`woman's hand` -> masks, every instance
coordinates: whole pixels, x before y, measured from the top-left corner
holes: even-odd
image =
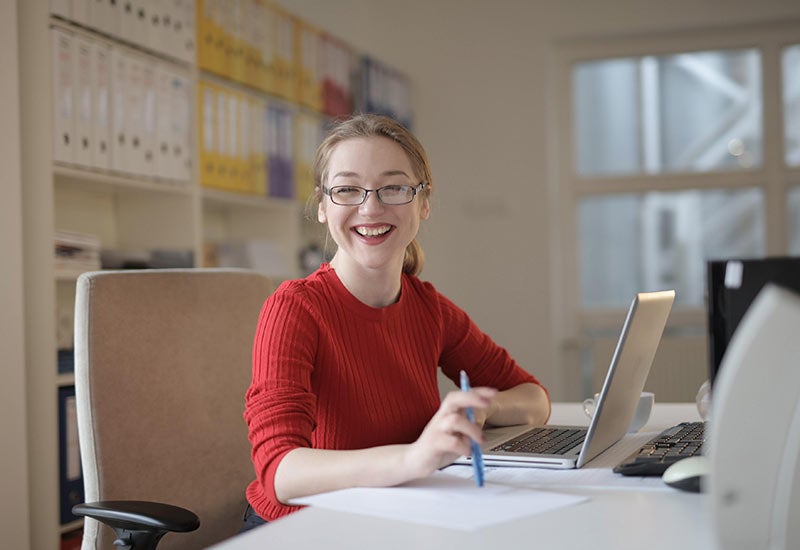
[[[473,439],[482,444],[484,440],[481,427],[487,416],[497,390],[480,386],[468,392],[455,391],[448,394],[442,402],[438,410],[428,423],[417,441],[408,446],[406,457],[407,465],[412,479],[429,475],[436,470],[451,463],[459,457],[470,453],[470,440]],[[477,423],[470,422],[466,416],[466,407],[472,407],[476,417]]]

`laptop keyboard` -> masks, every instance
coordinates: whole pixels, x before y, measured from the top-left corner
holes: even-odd
[[[614,472],[630,476],[660,476],[672,464],[684,458],[702,454],[702,448],[705,441],[705,422],[698,421],[681,423],[662,432],[624,460],[614,468]]]
[[[586,435],[586,429],[544,428],[535,428],[520,435],[495,447],[491,451],[545,454],[563,454],[583,442]]]

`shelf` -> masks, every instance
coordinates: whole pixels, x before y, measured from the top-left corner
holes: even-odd
[[[173,195],[189,196],[192,192],[192,185],[188,182],[181,182],[170,180],[156,180],[143,177],[129,176],[79,167],[75,167],[54,163],[53,168],[53,174],[56,182],[96,192],[104,192],[113,191],[138,193],[142,192],[163,193]]]
[[[202,195],[205,203],[210,205],[221,206],[230,206],[254,208],[269,210],[293,211],[298,208],[299,202],[294,199],[276,198],[264,197],[256,195],[223,191],[214,189],[203,188]]]

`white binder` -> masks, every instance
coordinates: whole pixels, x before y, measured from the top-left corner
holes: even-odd
[[[89,0],[92,4],[89,14],[90,26],[102,32],[112,36],[118,36],[119,32],[117,24],[118,9],[122,2],[115,0]]]
[[[92,119],[92,166],[104,170],[108,170],[112,167],[111,157],[112,153],[111,132],[111,51],[109,43],[99,40],[93,42],[91,78],[93,114]]]
[[[176,171],[172,159],[171,150],[172,120],[174,115],[172,111],[172,70],[167,64],[159,63],[156,67],[156,110],[158,114],[156,121],[156,142],[154,150],[155,156],[155,170],[159,178],[170,179],[177,179]]]
[[[92,166],[92,154],[94,146],[92,137],[93,123],[93,109],[92,82],[91,77],[94,51],[91,39],[76,33],[73,37],[74,65],[74,74],[73,113],[75,121],[75,139],[74,160],[76,164],[87,167]]]
[[[127,91],[129,86],[128,82],[129,64],[127,51],[123,48],[114,46],[111,50],[111,99],[112,103],[111,118],[112,151],[111,156],[111,165],[113,170],[124,173],[129,173],[129,163],[130,137],[128,129],[127,102],[128,104]]]
[[[92,9],[92,5],[96,0],[71,0],[71,20],[72,20],[84,26],[91,26],[92,22],[90,13]]]
[[[169,53],[164,51],[162,44],[163,22],[163,4],[170,0],[147,0],[146,4],[146,18],[144,22],[144,35],[141,39],[144,46],[150,50],[163,53]]]
[[[194,63],[196,58],[195,3],[193,0],[161,0],[172,3],[173,24],[175,47],[174,53],[179,59],[188,63]]]
[[[124,40],[136,44],[138,42],[141,31],[139,27],[137,13],[144,0],[119,0],[117,4],[117,24],[118,36]]]
[[[172,172],[175,178],[183,182],[189,181],[191,177],[192,165],[194,161],[192,157],[192,131],[191,120],[193,103],[192,105],[191,83],[189,75],[183,71],[173,70],[171,89],[172,93],[171,124]]]
[[[71,0],[50,0],[49,5],[49,12],[53,15],[66,19],[71,19]]]
[[[142,162],[143,157],[144,139],[144,61],[141,55],[128,50],[127,55],[128,68],[127,73],[127,83],[125,95],[125,126],[130,139],[127,159],[124,161],[128,172],[132,174],[141,174],[145,172]]]
[[[51,62],[53,78],[52,118],[53,124],[53,161],[72,164],[74,161],[74,98],[74,53],[72,35],[63,30],[54,27],[51,31],[52,41],[52,58]]]
[[[156,63],[154,58],[142,56],[141,60],[142,74],[142,81],[141,86],[142,90],[141,139],[141,153],[135,162],[140,168],[138,172],[144,175],[153,177],[158,175],[156,169],[155,162],[157,106],[156,93]]]

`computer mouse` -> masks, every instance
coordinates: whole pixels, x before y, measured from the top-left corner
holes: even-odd
[[[662,479],[666,485],[681,490],[691,492],[701,492],[710,468],[708,458],[703,456],[693,456],[677,461],[666,469],[662,475]]]

